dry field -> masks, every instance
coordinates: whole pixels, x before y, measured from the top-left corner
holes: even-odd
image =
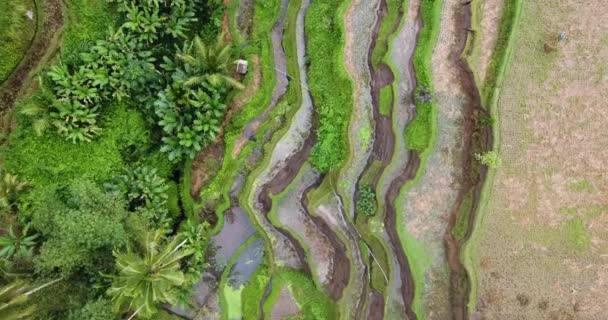
[[[550,1],[528,0],[523,2],[522,20],[515,34],[514,50],[498,105],[500,132],[499,153],[503,163],[497,170],[478,241],[475,245],[478,284],[477,309],[484,319],[564,319],[599,320],[608,319],[608,108],[608,13],[606,0],[554,0]],[[567,39],[558,42],[560,32],[566,33]]]

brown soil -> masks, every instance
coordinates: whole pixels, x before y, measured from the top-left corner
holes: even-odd
[[[368,313],[366,319],[369,320],[380,320],[384,319],[384,299],[383,295],[375,291],[374,291],[369,294],[370,297],[368,298],[369,302]]]
[[[191,197],[197,200],[199,200],[201,188],[205,185],[215,176],[221,167],[224,153],[224,148],[223,141],[219,141],[209,145],[199,153],[192,163],[191,170]]]
[[[47,54],[56,49],[52,44],[58,40],[63,23],[63,9],[61,0],[48,0],[45,4],[45,8],[46,16],[42,25],[38,28],[33,42],[22,61],[18,66],[2,85],[0,92],[0,110],[5,110],[12,107],[16,99],[28,85],[33,72]]]
[[[300,309],[295,300],[289,288],[286,286],[282,288],[278,299],[272,308],[270,316],[270,320],[282,320],[299,313]]]

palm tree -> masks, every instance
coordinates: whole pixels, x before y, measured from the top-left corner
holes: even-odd
[[[33,289],[22,280],[16,280],[0,288],[0,319],[7,320],[14,320],[29,319],[35,310],[35,306],[29,303],[29,299],[32,294],[63,279],[61,278],[50,281]]]
[[[9,260],[15,256],[20,257],[26,257],[31,256],[33,248],[36,244],[36,238],[40,235],[36,234],[30,235],[28,237],[28,232],[30,228],[30,224],[27,224],[21,232],[17,235],[14,231],[12,226],[9,227],[8,235],[4,236],[0,236],[0,257]]]
[[[143,257],[129,250],[125,253],[114,252],[119,275],[113,277],[113,283],[108,292],[113,298],[114,307],[117,312],[132,311],[131,319],[137,314],[145,318],[151,318],[157,311],[157,305],[161,303],[176,303],[176,289],[184,283],[184,275],[180,270],[180,260],[192,254],[194,250],[181,248],[186,244],[187,240],[180,241],[179,237],[174,237],[170,242],[161,247],[160,243],[164,234],[160,231],[149,232],[144,235],[142,246],[143,250]]]
[[[235,63],[232,57],[233,47],[224,41],[224,34],[220,34],[215,44],[210,46],[207,45],[197,36],[190,45],[184,50],[177,54],[177,59],[192,68],[192,73],[184,84],[187,86],[192,86],[207,81],[214,86],[227,85],[237,89],[243,89],[245,86],[231,76],[232,70],[231,66]]]

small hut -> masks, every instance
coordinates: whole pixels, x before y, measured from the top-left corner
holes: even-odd
[[[247,73],[248,66],[248,62],[245,60],[240,59],[236,61],[236,72],[243,75]]]

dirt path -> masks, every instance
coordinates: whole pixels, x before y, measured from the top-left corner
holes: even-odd
[[[56,51],[58,40],[61,35],[61,31],[64,21],[62,0],[47,0],[45,4],[46,15],[43,24],[37,28],[37,32],[32,43],[21,62],[3,84],[0,88],[0,110],[5,110],[11,108],[17,98],[26,88],[32,76],[32,71],[36,69],[50,54]]]

